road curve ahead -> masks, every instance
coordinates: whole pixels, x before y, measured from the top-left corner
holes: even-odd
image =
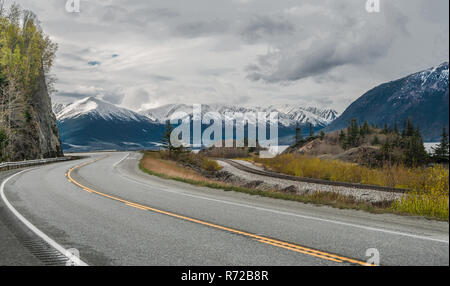
[[[449,265],[449,223],[432,221],[421,218],[370,214],[359,211],[335,209],[199,187],[154,177],[143,173],[138,169],[140,153],[103,153],[92,155],[86,159],[43,166],[23,172],[9,179],[4,186],[5,197],[23,217],[57,243],[67,249],[72,248],[79,250],[82,260],[90,265],[292,265],[363,265],[370,256],[376,259],[378,254],[381,265]]]

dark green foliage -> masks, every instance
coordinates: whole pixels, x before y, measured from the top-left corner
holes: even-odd
[[[8,142],[8,138],[7,134],[5,130],[0,130],[0,161],[3,161],[3,158],[5,154],[5,147],[7,146]]]
[[[428,155],[424,147],[423,140],[418,127],[415,131],[414,129],[412,136],[408,136],[406,140],[406,148],[404,151],[404,162],[407,166],[414,167],[420,166],[426,163],[428,159]],[[407,133],[410,132],[409,127]]]
[[[27,109],[24,114],[25,119],[28,124],[31,120],[32,118],[30,111]]]
[[[301,128],[299,124],[298,122],[296,126],[295,141],[294,145],[296,145],[303,139],[301,133]]]
[[[446,127],[444,125],[443,130],[441,136],[440,144],[434,148],[433,149],[433,160],[438,163],[449,163],[449,135],[448,135]]]
[[[418,126],[415,130],[411,120],[405,121],[402,135],[399,134],[398,126],[395,124],[393,128],[388,126],[388,124],[383,124],[383,129],[379,129],[375,127],[370,127],[367,121],[359,126],[356,119],[352,119],[349,123],[345,131],[341,130],[339,134],[339,144],[345,149],[357,147],[367,144],[374,146],[381,146],[380,152],[377,156],[377,160],[386,164],[401,163],[411,167],[415,167],[423,165],[429,161],[429,157],[424,147],[422,136]],[[381,141],[378,134],[382,134],[381,137],[387,138]],[[367,137],[374,133],[373,137]],[[449,144],[444,141],[444,145]],[[372,138],[370,142],[368,138]]]
[[[360,140],[360,129],[357,121],[354,117],[347,128],[347,139],[345,143],[345,147],[343,148],[355,147],[359,146]]]
[[[347,137],[344,131],[342,130],[341,129],[339,136],[339,142],[344,149],[346,149],[347,145]]]
[[[320,134],[320,139],[323,140],[324,140],[325,136],[325,132],[323,131],[321,131]]]
[[[378,136],[375,136],[371,143],[371,145],[375,146],[380,145],[380,142]]]
[[[172,151],[175,149],[171,141],[171,134],[174,129],[172,125],[171,126],[170,121],[167,121],[165,126],[165,130],[163,134],[163,136],[161,140],[162,147],[167,150],[168,150],[169,154],[172,154]]]

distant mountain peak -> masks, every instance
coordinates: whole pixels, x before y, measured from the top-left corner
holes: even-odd
[[[116,106],[112,104],[96,98],[94,97],[87,97],[66,105],[56,104],[53,105],[53,110],[55,114],[58,121],[80,117],[89,115],[95,117],[99,117],[105,120],[128,120],[141,121],[146,119],[145,117],[138,114],[130,110]]]

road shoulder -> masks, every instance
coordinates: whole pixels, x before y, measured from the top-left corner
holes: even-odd
[[[24,242],[32,240],[35,235],[30,232],[9,210],[2,200],[0,200],[0,266],[18,266],[43,265],[43,263],[33,255],[31,251],[24,244]],[[0,172],[0,183],[10,176],[20,171],[20,169],[15,170],[5,171]]]

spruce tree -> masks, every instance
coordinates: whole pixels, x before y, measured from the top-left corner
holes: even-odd
[[[438,163],[448,163],[449,161],[449,139],[446,127],[444,125],[443,130],[441,136],[440,144],[438,144],[435,148],[431,148],[433,149],[433,159]]]
[[[344,131],[342,130],[341,129],[339,136],[339,142],[344,149],[348,148],[347,147],[347,137]]]
[[[295,141],[294,145],[296,145],[302,140],[301,129],[301,128],[298,122],[297,122],[296,126]]]
[[[323,140],[324,140],[325,134],[323,130],[320,132],[320,139]]]
[[[168,150],[170,156],[171,154],[172,156],[172,151],[175,149],[171,141],[171,134],[174,129],[169,120],[166,121],[165,130],[163,136],[161,140],[161,144],[164,149]]]
[[[407,140],[406,148],[404,152],[404,160],[407,165],[411,167],[417,167],[422,165],[426,163],[428,156],[424,146],[422,137],[420,133],[419,127],[415,130],[413,130],[412,136],[408,137]],[[409,129],[407,133],[411,131]]]
[[[353,118],[350,123],[349,127],[348,128],[347,141],[349,146],[353,147],[357,147],[359,144],[359,128],[357,120],[354,118]]]
[[[369,125],[367,121],[364,121],[363,128],[365,136],[366,135],[370,134],[370,129]]]

